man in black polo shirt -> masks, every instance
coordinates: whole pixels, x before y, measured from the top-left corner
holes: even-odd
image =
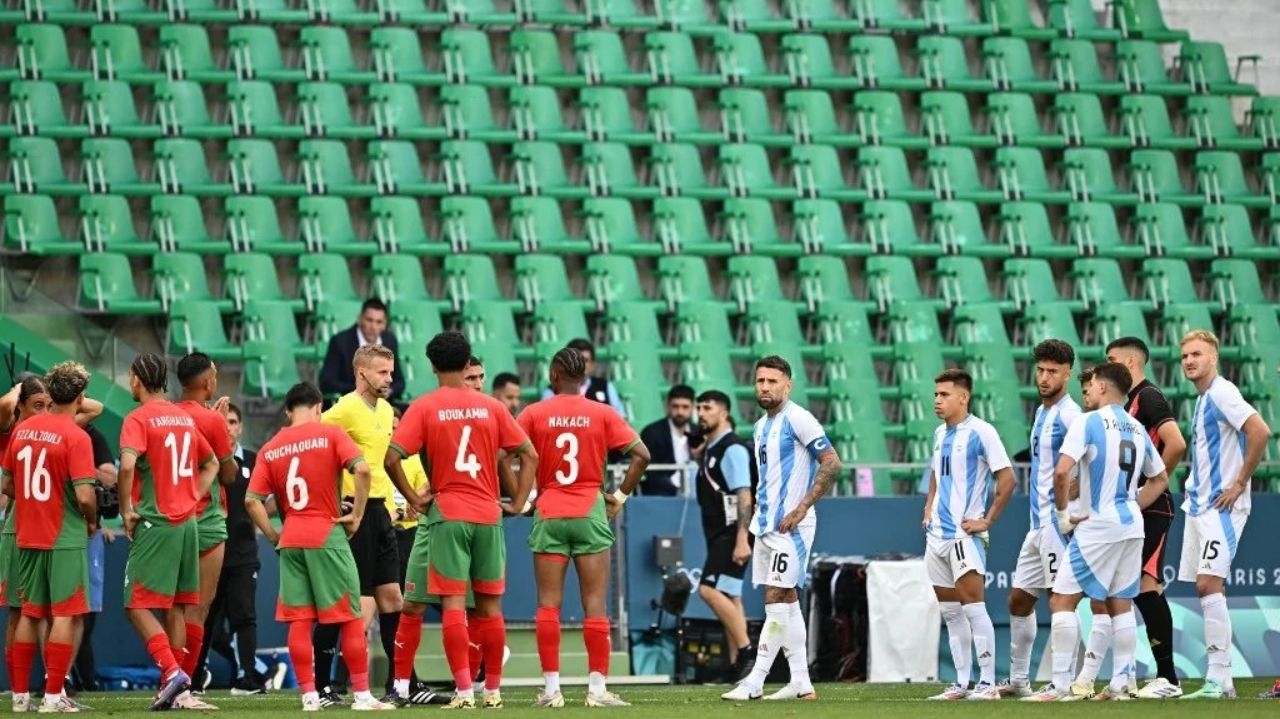
[[[1143,512],[1145,535],[1140,593],[1134,602],[1144,620],[1153,655],[1157,664],[1157,678],[1149,682],[1137,695],[1141,698],[1174,698],[1183,694],[1174,668],[1173,623],[1168,601],[1164,594],[1162,571],[1168,532],[1174,516],[1174,506],[1170,492],[1166,490],[1158,500]],[[1107,361],[1124,365],[1129,370],[1134,383],[1130,390],[1127,411],[1145,427],[1162,459],[1171,479],[1179,462],[1183,458],[1187,446],[1168,400],[1160,389],[1146,378],[1145,371],[1150,355],[1147,345],[1138,337],[1121,337],[1107,345]],[[1139,486],[1146,480],[1140,477]]]

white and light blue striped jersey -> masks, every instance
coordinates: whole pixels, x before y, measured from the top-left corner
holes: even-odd
[[[811,412],[788,400],[773,416],[765,415],[756,422],[754,428],[755,458],[759,472],[756,507],[751,526],[752,533],[758,536],[774,531],[787,513],[796,508],[811,488],[819,465],[818,456],[832,447],[822,427]],[[816,524],[816,511],[811,507],[801,525]]]
[[[1140,477],[1155,477],[1165,470],[1164,463],[1142,424],[1128,414],[1120,404],[1111,404],[1081,415],[1070,427],[1061,448],[1061,455],[1069,457],[1079,463],[1080,516],[1088,516],[1075,528],[1075,539],[1081,543],[1098,544],[1144,537],[1144,521],[1136,499]]]
[[[1242,431],[1244,424],[1257,411],[1245,401],[1235,384],[1220,376],[1214,379],[1205,392],[1196,400],[1190,445],[1191,459],[1191,471],[1185,487],[1185,496],[1182,509],[1192,516],[1198,516],[1213,506],[1225,488],[1235,481],[1243,464],[1246,447],[1246,436]],[[1251,483],[1234,503],[1233,511],[1248,512],[1251,507]]]
[[[1045,407],[1042,403],[1037,409],[1031,435],[1031,467],[1028,485],[1030,504],[1030,526],[1034,530],[1047,525],[1057,526],[1057,517],[1054,504],[1054,473],[1063,441],[1069,427],[1081,413],[1080,408],[1069,394],[1065,394],[1053,406]]]
[[[960,526],[964,519],[980,519],[985,513],[991,474],[1012,466],[1006,450],[993,426],[978,417],[971,415],[954,427],[943,424],[935,430],[932,468],[937,485],[930,513],[930,520],[927,531],[934,538],[946,540],[965,538],[969,534]]]

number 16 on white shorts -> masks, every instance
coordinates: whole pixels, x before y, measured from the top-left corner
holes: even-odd
[[[1178,579],[1182,581],[1195,582],[1197,575],[1208,575],[1225,578],[1229,576],[1232,563],[1248,517],[1247,512],[1235,512],[1223,513],[1215,509],[1208,509],[1198,516],[1187,516],[1184,532]]]
[[[803,588],[807,578],[807,566],[811,552],[816,526],[812,525],[798,527],[787,533],[769,532],[755,538],[752,571],[752,580],[754,587],[763,585],[781,588]]]
[[[926,570],[931,586],[949,588],[954,588],[957,580],[970,572],[976,572],[985,579],[986,569],[986,551],[982,542],[977,538],[968,536],[951,540],[939,539],[929,535],[926,544]]]

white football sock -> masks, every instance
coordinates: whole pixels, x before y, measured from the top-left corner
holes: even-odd
[[[544,690],[546,694],[550,695],[560,691],[560,677],[559,672],[546,672],[544,675]]]
[[[784,647],[790,670],[790,683],[794,686],[804,689],[812,687],[811,683],[808,664],[807,632],[803,614],[799,602],[793,602],[786,605],[788,613]]]
[[[1232,687],[1231,665],[1232,627],[1225,595],[1218,593],[1200,598],[1203,615],[1206,649],[1208,657],[1208,668],[1206,679],[1215,681],[1224,687]]]
[[[1134,664],[1137,642],[1135,613],[1131,610],[1123,614],[1112,617],[1113,643],[1113,671],[1110,686],[1115,691],[1125,691],[1134,680],[1136,671]]]
[[[1092,628],[1087,641],[1086,651],[1080,672],[1076,679],[1077,683],[1092,684],[1096,679],[1100,671],[1100,667],[1105,657],[1112,638],[1113,630],[1112,618],[1108,615],[1102,614],[1094,614]]]
[[[589,682],[588,687],[588,693],[598,696],[606,692],[606,678],[602,673],[596,672],[590,672],[588,678]]]
[[[786,641],[786,630],[789,618],[789,605],[780,603],[765,604],[765,620],[758,643],[757,654],[753,668],[745,681],[748,687],[757,691],[762,688],[778,653]]]
[[[963,610],[970,625],[976,655],[980,673],[980,682],[994,685],[995,679],[995,633],[993,624],[984,602],[963,605]]]
[[[1032,653],[1038,628],[1035,613],[1024,617],[1010,614],[1011,642],[1011,655],[1010,682],[1016,684],[1026,684],[1029,680],[1029,672]]]
[[[1075,648],[1079,641],[1079,622],[1075,612],[1053,612],[1052,617],[1052,655],[1053,685],[1060,690],[1070,687]]]
[[[973,638],[970,623],[966,617],[962,608],[958,602],[939,602],[940,610],[948,630],[949,645],[956,673],[956,684],[967,689],[970,680],[972,655],[971,650]]]

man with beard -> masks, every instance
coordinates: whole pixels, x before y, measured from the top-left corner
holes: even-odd
[[[647,425],[641,432],[641,439],[650,450],[653,465],[683,465],[690,461],[689,431],[692,418],[695,394],[692,388],[686,385],[674,385],[668,393],[666,401],[667,417]],[[672,471],[664,469],[647,472],[640,488],[641,494],[648,496],[675,496],[682,493],[685,476],[683,470]]]

